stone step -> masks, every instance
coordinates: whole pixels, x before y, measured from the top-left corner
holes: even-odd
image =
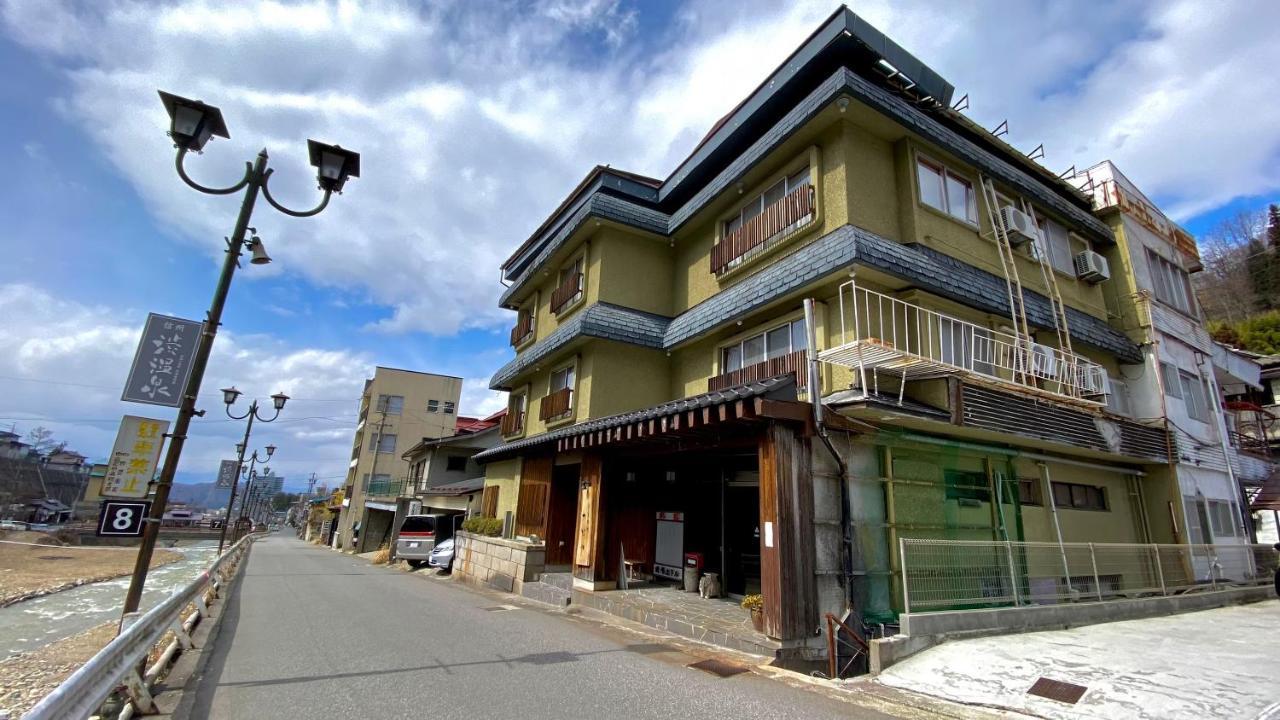
[[[544,584],[558,588],[567,592],[571,592],[573,587],[573,577],[572,573],[567,572],[563,573],[540,573],[538,580]]]
[[[523,597],[540,602],[559,607],[566,607],[571,603],[572,593],[559,587],[540,582],[527,582],[523,584],[521,593]]]

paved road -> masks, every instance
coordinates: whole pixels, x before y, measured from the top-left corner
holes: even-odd
[[[685,666],[699,658],[625,632],[534,608],[498,609],[502,600],[449,583],[392,570],[279,535],[256,543],[239,584],[229,600],[212,654],[193,698],[192,718],[234,719],[343,718],[596,718],[614,714],[628,718],[880,718],[884,716],[811,691],[750,673],[721,678]]]

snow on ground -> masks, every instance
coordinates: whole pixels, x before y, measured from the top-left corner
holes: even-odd
[[[1280,601],[1270,601],[1156,618],[1093,625],[1073,629],[950,641],[909,658],[883,672],[877,680],[887,685],[965,703],[1002,707],[1051,719],[1111,718],[1163,720],[1182,718],[1207,719],[1280,718]],[[1040,676],[1085,686],[1089,689],[1075,706],[1025,694]]]

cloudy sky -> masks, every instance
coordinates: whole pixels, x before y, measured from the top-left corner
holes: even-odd
[[[282,3],[0,0],[0,155],[6,175],[0,206],[5,231],[0,266],[0,427],[45,425],[95,460],[108,453],[121,414],[157,412],[117,400],[146,312],[202,318],[216,277],[222,237],[230,232],[238,201],[194,193],[175,177],[158,88],[221,106],[233,137],[213,143],[187,166],[205,184],[230,183],[261,146],[272,153],[274,196],[300,209],[317,199],[305,139],[339,143],[362,152],[362,176],[319,217],[294,220],[260,206],[253,220],[276,262],[238,274],[204,386],[209,391],[232,383],[259,398],[281,389],[294,397],[282,419],[255,432],[256,444],[281,447],[275,469],[297,482],[312,473],[333,485],[344,475],[361,383],[376,363],[466,377],[462,412],[481,415],[501,407],[485,380],[507,357],[508,315],[496,308],[499,264],[597,162],[663,178],[717,119],[750,91],[836,7],[836,3],[561,1],[522,3]],[[1079,2],[857,2],[857,11],[971,96],[970,116],[990,128],[1008,119],[1010,142],[1026,151],[1044,142],[1047,166],[1058,171],[1110,158],[1164,208],[1196,233],[1226,214],[1280,199],[1279,3],[1121,2],[1083,6]],[[222,417],[216,393],[208,394],[182,460],[182,480],[210,480],[243,426]]]

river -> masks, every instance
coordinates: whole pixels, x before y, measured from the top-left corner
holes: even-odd
[[[0,654],[7,656],[41,647],[55,641],[78,633],[109,620],[118,620],[130,579],[128,575],[117,579],[89,584],[0,608]],[[141,603],[143,611],[150,608],[197,577],[216,557],[217,545],[201,543],[192,546],[168,548],[184,555],[184,559],[150,570]]]

